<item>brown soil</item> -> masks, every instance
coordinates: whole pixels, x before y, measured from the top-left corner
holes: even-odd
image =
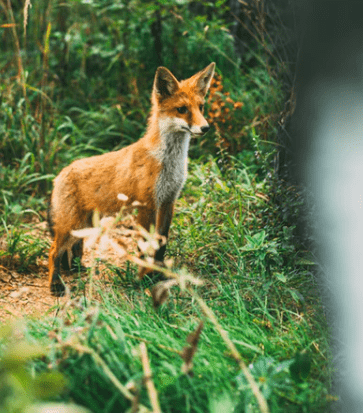
[[[36,265],[34,265],[25,273],[19,273],[16,269],[16,257],[10,265],[7,261],[0,262],[0,325],[5,322],[13,318],[26,317],[33,317],[37,318],[41,316],[56,314],[60,307],[68,301],[70,297],[55,297],[51,295],[48,282],[48,261],[47,257],[38,258]],[[114,265],[124,266],[125,260],[120,258],[112,248],[108,247],[102,254],[102,258],[107,260]],[[47,237],[51,243],[51,238],[48,231],[46,222],[34,223],[32,234],[41,237]],[[63,278],[71,291],[73,286],[79,282],[79,276],[72,276],[72,274],[63,274]],[[87,267],[91,267],[92,257],[92,252],[89,248],[85,248],[82,264]],[[102,271],[103,267],[101,264],[99,270],[99,275],[95,276],[95,282],[100,281],[101,277],[103,283],[108,284],[108,280],[107,271]],[[86,272],[80,276],[84,282],[89,276]],[[0,241],[0,250],[6,249],[5,243]]]

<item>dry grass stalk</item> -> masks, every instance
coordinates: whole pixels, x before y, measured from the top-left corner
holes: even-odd
[[[178,285],[178,281],[175,279],[171,279],[166,281],[160,282],[153,287],[152,292],[151,290],[154,308],[158,308],[161,305],[167,300],[169,296],[169,292],[172,286]]]
[[[26,29],[28,21],[28,9],[32,7],[31,2],[30,0],[25,0],[25,1],[23,12],[24,16],[23,22],[24,34],[24,39],[26,35]]]
[[[142,265],[160,272],[169,277],[177,280],[182,289],[186,289],[197,302],[206,316],[214,325],[225,343],[230,350],[233,357],[236,360],[245,376],[256,399],[260,409],[261,413],[269,413],[269,409],[265,398],[261,392],[255,380],[234,344],[230,339],[227,332],[222,327],[219,323],[212,310],[207,305],[202,298],[199,297],[190,287],[186,287],[185,281],[196,281],[192,284],[200,285],[202,281],[189,275],[181,276],[165,268],[152,264],[146,263],[139,259],[135,259],[136,257],[132,260],[139,265]]]
[[[139,265],[162,273],[170,279],[158,284],[165,284],[160,286],[160,290],[155,293],[157,297],[156,303],[165,301],[167,297],[169,289],[174,285],[179,284],[180,288],[186,291],[194,298],[201,308],[205,315],[212,323],[231,352],[233,357],[239,365],[247,380],[260,408],[261,413],[269,413],[269,409],[265,398],[262,394],[255,380],[234,344],[228,336],[228,334],[219,323],[213,312],[199,295],[194,292],[190,285],[201,285],[203,282],[187,273],[180,275],[167,268],[157,265],[151,260],[148,262],[134,255],[124,254],[125,260],[129,260]],[[112,246],[109,241],[110,239],[109,235],[115,223],[120,220],[123,213],[123,208],[114,221],[109,221],[106,229],[100,229],[100,225],[96,228],[79,231],[84,233],[78,235],[76,230],[72,234],[85,238],[94,234],[95,240],[93,244],[100,240],[102,236],[106,237],[105,242]],[[196,346],[200,336],[202,325],[201,323],[190,339],[192,350],[183,351],[181,354],[190,364],[196,350]],[[146,378],[151,377],[151,372],[146,352],[146,359],[144,354],[143,364]],[[156,391],[153,382],[150,386],[147,381],[148,391],[151,391],[150,399],[152,403],[155,399]],[[143,341],[140,345],[141,352],[146,351],[146,346]],[[146,235],[146,239],[151,243],[150,235]],[[186,372],[190,371],[187,361]],[[160,412],[160,408],[157,403],[157,408],[156,412]],[[140,235],[142,231],[134,231]],[[145,237],[144,230],[141,234]]]
[[[261,413],[269,413],[269,409],[265,398],[261,392],[255,380],[234,344],[228,336],[227,331],[222,328],[213,312],[207,305],[202,298],[201,298],[189,288],[188,290],[197,302],[206,316],[214,325],[216,329],[219,333],[227,346],[230,350],[233,358],[236,360],[245,376],[256,399],[260,408]]]
[[[89,293],[90,299],[92,299],[93,293],[93,281],[96,271],[96,258],[101,257],[105,249],[109,246],[113,249],[121,259],[125,262],[128,258],[127,250],[131,249],[136,250],[136,245],[134,244],[127,243],[126,238],[131,235],[136,238],[136,237],[140,236],[140,232],[136,230],[122,229],[117,229],[116,225],[120,220],[122,216],[124,221],[128,220],[134,227],[136,224],[133,215],[123,216],[125,212],[126,208],[122,208],[116,217],[105,217],[101,219],[99,213],[96,211],[93,216],[93,228],[88,228],[72,231],[73,236],[86,239],[84,246],[92,249],[91,261],[90,284]],[[69,252],[69,257],[71,257],[71,252]]]
[[[184,361],[184,363],[182,367],[182,372],[185,374],[190,374],[192,370],[193,365],[192,361],[197,349],[197,347],[204,324],[202,320],[197,327],[196,330],[189,334],[188,338],[187,336],[187,341],[190,345],[184,347],[181,356]]]
[[[146,339],[144,339],[140,337],[126,333],[124,333],[125,337],[126,337],[143,342],[146,344],[150,344],[160,348],[161,349],[174,353],[180,355],[182,354],[180,350],[175,349],[161,344],[156,344]]]
[[[94,360],[98,365],[102,367],[103,371],[114,385],[120,392],[124,397],[133,402],[134,396],[117,378],[109,368],[103,359],[92,349],[83,345],[75,343],[68,342],[64,342],[59,345],[63,348],[71,348],[75,350],[81,354],[87,354],[91,355]]]
[[[151,370],[147,352],[146,344],[143,341],[140,345],[140,351],[141,359],[144,371],[144,381],[146,385],[150,401],[153,408],[153,413],[161,413],[161,409],[160,407],[156,390],[154,383],[152,379],[152,372]]]
[[[4,9],[7,16],[11,22],[11,27],[13,35],[15,46],[17,60],[18,72],[18,80],[22,87],[23,93],[24,98],[27,99],[25,80],[23,65],[20,50],[20,45],[18,37],[16,28],[16,24],[10,0],[7,0],[7,6],[1,0],[1,5]]]
[[[80,354],[88,354],[94,359],[95,363],[101,367],[104,373],[124,397],[130,401],[134,406],[136,403],[138,408],[137,413],[151,413],[150,409],[143,405],[138,403],[138,396],[131,393],[128,388],[121,383],[114,374],[103,359],[92,349],[88,347],[81,344],[73,339],[63,342],[60,336],[56,336],[52,335],[58,342],[56,347],[61,350],[68,349],[72,349],[76,351]],[[53,350],[54,343],[49,347]]]

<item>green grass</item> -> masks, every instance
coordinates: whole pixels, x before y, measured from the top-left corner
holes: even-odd
[[[205,161],[191,162],[189,177],[183,196],[178,202],[167,255],[174,258],[176,268],[184,267],[204,281],[204,285],[193,288],[213,311],[251,371],[269,405],[272,412],[320,412],[328,410],[329,381],[330,373],[327,329],[315,291],[309,263],[304,254],[293,247],[291,233],[285,228],[274,229],[272,239],[268,227],[264,227],[260,211],[264,208],[277,217],[276,206],[266,201],[270,186],[267,181],[257,181],[241,163],[234,162],[230,172],[221,173],[213,159]],[[260,412],[244,376],[218,332],[192,296],[178,287],[173,288],[169,300],[155,311],[151,299],[144,291],[148,284],[129,283],[135,275],[130,267],[124,278],[114,269],[115,284],[110,291],[99,284],[100,300],[96,303],[79,297],[56,317],[30,321],[27,325],[27,336],[31,342],[40,343],[48,348],[46,360],[34,362],[34,371],[61,371],[66,379],[66,390],[59,398],[63,401],[74,401],[96,413],[125,411],[131,404],[110,381],[110,377],[96,358],[77,349],[81,345],[97,353],[121,383],[136,389],[141,404],[150,407],[150,403],[143,381],[143,369],[139,354],[139,343],[145,341],[162,412],[218,412],[221,404],[229,406],[226,412]],[[178,353],[187,345],[186,339],[201,320],[205,321],[193,363],[193,376],[182,374],[183,361]],[[256,194],[265,194],[264,199]]]
[[[302,201],[299,195],[272,177],[270,162],[276,147],[265,142],[252,129],[253,137],[249,148],[232,158],[223,152],[216,160],[212,154],[190,162],[189,177],[177,206],[172,226],[168,251],[177,270],[182,268],[203,280],[204,284],[194,288],[215,314],[253,375],[272,412],[310,413],[328,411],[331,370],[328,343],[329,335],[311,271],[312,263],[309,254],[295,236],[295,227]],[[219,412],[222,404],[226,412],[261,412],[241,370],[222,339],[193,297],[178,287],[174,287],[169,300],[155,311],[151,299],[144,290],[149,284],[135,282],[135,271],[129,266],[125,273],[110,265],[109,269],[114,275],[114,285],[111,290],[99,286],[100,301],[84,300],[82,287],[76,301],[53,318],[28,321],[25,334],[31,342],[40,344],[44,351],[43,359],[30,363],[34,378],[41,372],[61,372],[67,382],[62,392],[51,397],[63,402],[73,401],[97,413],[125,411],[131,404],[110,379],[109,368],[120,383],[135,389],[140,404],[152,408],[143,380],[144,373],[139,354],[139,342],[146,342],[157,393],[163,412]],[[22,271],[31,271],[37,257],[46,257],[46,244],[31,238],[23,224],[31,215],[39,212],[45,217],[45,187],[39,184],[50,180],[51,176],[71,159],[103,151],[100,141],[114,129],[103,128],[112,117],[101,108],[99,113],[81,111],[75,120],[58,117],[57,126],[45,140],[51,151],[53,168],[40,157],[39,145],[30,146],[31,140],[27,134],[19,136],[18,148],[25,148],[23,157],[2,166],[3,227],[7,248],[2,254],[5,263]],[[178,353],[187,345],[186,340],[202,319],[205,323],[193,361],[193,376],[182,373],[183,360]],[[254,153],[254,149],[259,152],[259,164]],[[94,136],[87,142],[87,134]]]

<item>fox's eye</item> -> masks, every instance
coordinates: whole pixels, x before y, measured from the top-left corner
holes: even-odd
[[[204,109],[204,105],[202,103],[199,107],[199,108],[202,113]]]
[[[181,114],[185,114],[189,111],[188,110],[186,106],[182,106],[182,107],[177,108],[177,111]]]

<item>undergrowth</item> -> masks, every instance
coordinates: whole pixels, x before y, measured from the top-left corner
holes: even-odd
[[[272,412],[322,412],[335,396],[329,394],[330,358],[324,318],[311,271],[313,263],[307,253],[295,247],[291,228],[281,226],[272,231],[264,224],[260,210],[265,209],[273,216],[277,209],[268,199],[269,179],[259,181],[237,160],[222,174],[212,157],[204,162],[192,162],[188,181],[182,198],[179,202],[172,228],[168,252],[180,274],[192,273],[204,282],[202,286],[192,288],[214,313],[248,367]],[[181,287],[172,287],[170,298],[156,310],[150,297],[151,284],[130,282],[135,278],[135,270],[129,266],[122,272],[110,265],[108,271],[114,280],[114,286],[105,290],[101,283],[96,286],[97,298],[84,298],[81,289],[72,301],[61,307],[56,318],[29,321],[25,335],[30,342],[39,343],[48,349],[46,360],[34,362],[34,371],[61,371],[68,385],[60,400],[73,401],[96,412],[114,412],[131,408],[133,403],[150,406],[139,349],[140,342],[146,343],[161,410],[167,412],[218,412],[222,404],[228,412],[249,412],[260,411],[246,379],[217,330],[196,299]],[[204,324],[189,373],[183,372],[182,352],[188,337],[203,319]],[[111,381],[108,370],[98,360],[99,356],[121,384],[132,390],[133,399],[127,399]]]

